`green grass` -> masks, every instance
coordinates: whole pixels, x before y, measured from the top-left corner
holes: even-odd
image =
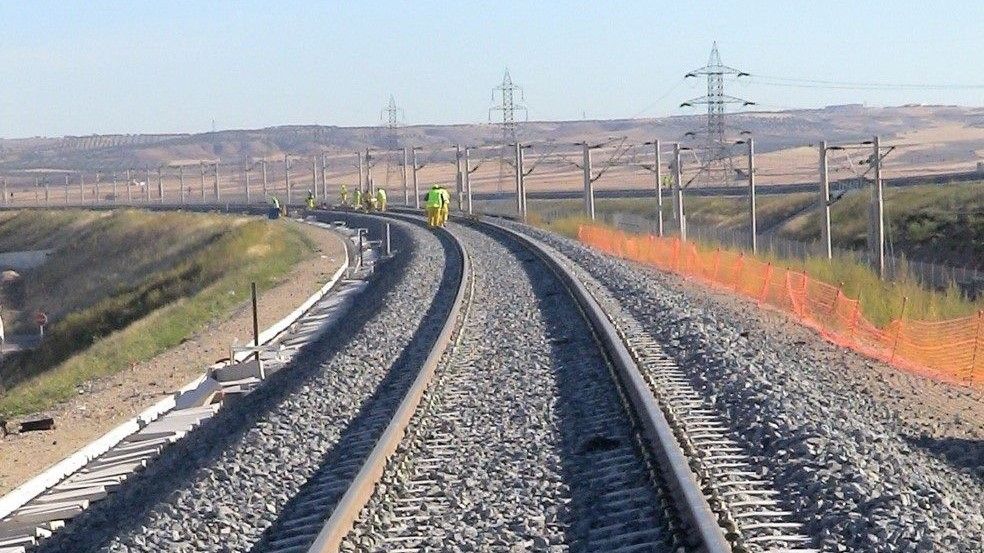
[[[984,296],[976,301],[967,300],[955,286],[943,291],[927,290],[913,280],[903,280],[896,282],[883,282],[872,269],[850,257],[836,257],[831,261],[816,257],[805,260],[784,258],[773,255],[761,255],[757,258],[776,266],[804,272],[817,280],[840,287],[849,298],[861,298],[862,312],[867,319],[877,326],[883,326],[902,315],[902,299],[906,297],[905,318],[913,320],[939,321],[971,315],[984,308]],[[577,238],[577,228],[583,224],[593,224],[585,216],[569,216],[545,222],[537,216],[532,216],[529,223],[572,238]],[[703,243],[697,245],[701,250],[712,251],[720,246],[716,244]]]
[[[805,273],[817,280],[833,286],[840,287],[846,296],[853,299],[861,299],[862,314],[876,326],[882,327],[902,315],[902,304],[905,297],[905,318],[911,320],[940,321],[972,315],[984,307],[984,296],[975,301],[970,300],[954,285],[944,290],[927,289],[912,277],[891,281],[882,281],[871,267],[850,256],[836,255],[830,260],[815,256],[804,259],[781,257],[769,252],[758,254],[757,259],[772,263],[774,267],[781,267]],[[724,247],[719,244],[707,242],[698,244],[698,248],[709,251],[719,248],[737,253],[741,250]],[[909,274],[903,266],[900,273]]]
[[[11,360],[3,370],[3,384],[7,389],[0,398],[0,414],[10,416],[43,410],[72,396],[79,385],[89,380],[110,375],[177,345],[248,297],[249,283],[254,280],[261,290],[273,286],[297,262],[312,251],[312,244],[291,226],[274,222],[214,215],[163,214],[168,223],[176,223],[169,215],[182,215],[192,238],[182,246],[164,242],[159,245],[160,250],[174,249],[183,253],[170,268],[152,271],[134,284],[116,289],[87,307],[68,314],[51,325],[41,349]],[[126,212],[120,215],[129,221],[116,229],[145,222],[154,228],[156,214]],[[90,263],[98,263],[99,257],[89,257]],[[71,223],[71,219],[58,219],[61,224]],[[88,218],[84,213],[76,221]]]
[[[685,196],[685,208],[688,220],[691,224],[724,229],[741,229],[748,227],[748,197],[718,196]],[[798,193],[785,195],[758,195],[757,201],[758,228],[766,228],[779,223],[806,207],[815,203],[815,196]],[[657,205],[654,198],[640,199],[605,198],[596,200],[595,207],[597,216],[619,213],[638,215],[652,221],[656,221]],[[581,200],[530,200],[529,211],[539,213],[544,220],[579,215],[583,209]],[[673,205],[670,198],[664,198],[663,213],[665,224],[670,224],[673,216]]]
[[[910,256],[942,258],[963,264],[969,259],[984,260],[984,182],[977,182],[941,185],[930,185],[901,188],[887,188],[884,195],[885,205],[886,238],[896,251],[906,251]],[[832,241],[837,246],[856,249],[866,247],[869,194],[855,191],[831,206]],[[784,225],[781,235],[801,241],[817,240],[820,235],[821,215],[818,211]]]

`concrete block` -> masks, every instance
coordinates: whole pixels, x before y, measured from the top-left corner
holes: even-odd
[[[99,500],[107,496],[108,492],[104,486],[95,486],[90,488],[51,493],[47,493],[35,499],[35,503],[51,503],[63,501],[70,501],[87,500],[91,502]]]
[[[41,523],[56,520],[68,520],[77,516],[85,509],[77,504],[68,504],[58,508],[39,512],[27,513],[17,513],[11,516],[9,520],[13,522],[32,522]]]
[[[182,393],[175,398],[175,409],[180,410],[211,404],[215,396],[221,392],[221,384],[213,378],[205,378],[197,387]]]
[[[213,369],[211,374],[211,378],[222,383],[243,380],[247,378],[256,378],[261,380],[265,377],[264,364],[262,359],[258,361],[254,358],[247,361],[228,365],[224,367]]]

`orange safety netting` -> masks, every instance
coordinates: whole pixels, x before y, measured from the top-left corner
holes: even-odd
[[[577,236],[583,243],[619,257],[685,275],[757,300],[760,305],[770,306],[794,315],[803,324],[816,330],[826,339],[909,371],[945,381],[978,386],[984,383],[984,310],[973,316],[939,322],[895,320],[883,328],[876,327],[862,315],[860,301],[846,297],[840,288],[816,280],[801,272],[776,267],[744,254],[720,250],[700,251],[692,244],[673,238],[633,235],[602,227],[581,225]]]

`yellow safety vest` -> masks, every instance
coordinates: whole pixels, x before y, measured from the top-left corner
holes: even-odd
[[[433,188],[429,190],[426,199],[426,206],[430,208],[437,208],[441,207],[444,201],[444,196],[439,188]]]

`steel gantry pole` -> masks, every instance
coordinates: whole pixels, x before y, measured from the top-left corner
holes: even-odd
[[[366,191],[370,198],[375,198],[375,187],[372,176],[372,167],[371,163],[372,159],[370,149],[366,147],[365,155],[366,177]]]
[[[84,171],[79,173],[80,191],[80,205],[85,205],[84,188],[85,184],[84,179]]]
[[[116,204],[118,203],[118,179],[115,170],[112,174],[112,191],[113,203]]]
[[[3,206],[9,206],[9,198],[7,188],[7,182],[6,177],[0,177],[0,184],[2,184],[3,202]],[[67,195],[66,197],[66,205],[67,203]],[[66,178],[67,180],[67,175]]]
[[[754,169],[754,147],[753,140],[750,136],[747,140],[748,152],[748,174],[749,190],[750,224],[750,236],[752,252],[757,254],[757,225],[756,202],[756,195]]]
[[[516,196],[517,213],[521,218],[523,215],[523,210],[522,177],[523,169],[520,161],[522,157],[522,146],[520,142],[516,140],[515,144],[514,161]]]
[[[874,259],[879,276],[883,281],[885,277],[885,240],[884,217],[884,195],[880,146],[880,136],[873,136],[873,154],[872,161],[874,172],[874,187],[872,191],[872,207],[871,212],[875,220],[874,245],[875,251]]]
[[[463,184],[466,196],[466,207],[468,215],[473,215],[473,205],[471,181],[470,175],[471,171],[470,156],[470,148],[466,147],[464,151],[464,163]]]
[[[288,154],[284,156],[285,171],[286,205],[290,207],[292,199],[292,190],[290,178],[290,160]]]
[[[180,205],[185,205],[185,187],[183,171],[183,165],[178,165],[179,189],[179,201]]]
[[[676,210],[681,241],[686,242],[687,238],[687,231],[685,218],[682,177],[681,156],[681,149],[679,143],[674,143],[674,180],[676,199]]]
[[[321,158],[322,188],[322,198],[324,203],[327,204],[329,200],[327,177],[327,154],[322,152]]]
[[[312,174],[313,187],[311,191],[315,199],[319,198],[318,193],[317,165],[317,157],[312,158],[311,164]]]
[[[152,171],[148,166],[146,169],[146,176],[144,190],[144,199],[145,203],[150,203],[150,194],[149,190],[152,177]]]
[[[404,206],[409,207],[409,193],[407,172],[409,163],[409,152],[406,146],[403,149],[403,162],[401,174],[401,180],[403,188],[404,202]]]
[[[414,205],[415,209],[420,209],[420,195],[417,171],[419,167],[418,168],[417,147],[411,147],[412,155],[412,179],[414,198]]]
[[[657,139],[653,141],[654,149],[654,166],[655,186],[657,198],[657,226],[658,234],[661,238],[664,234],[662,180],[661,157],[661,142]]]
[[[262,192],[264,197],[263,201],[267,201],[268,193],[268,181],[267,164],[266,160],[261,160],[262,174]]]
[[[524,153],[522,144],[517,141],[517,151],[516,164],[517,174],[519,215],[524,222],[527,218],[527,209],[524,167]]]
[[[822,210],[822,220],[821,237],[826,257],[829,261],[832,257],[831,223],[830,216],[830,192],[827,159],[827,146],[826,141],[821,141],[819,147],[820,166],[819,170],[820,174],[820,206]]]
[[[159,198],[159,203],[164,205],[165,199],[163,183],[163,167],[159,165],[157,173],[157,179]]]
[[[65,202],[66,206],[70,204],[69,183],[69,177],[66,173],[65,178],[65,184],[64,188],[65,196]],[[8,205],[7,199],[6,186],[6,181],[4,181],[4,187],[5,205]]]
[[[219,173],[219,163],[217,160],[213,165],[213,176],[214,196],[217,203],[221,202],[220,201]]]
[[[201,178],[200,182],[201,202],[202,204],[206,203],[206,196],[205,169],[205,165],[204,161],[200,161],[200,166]]]
[[[94,193],[93,204],[98,206],[99,200],[99,190],[100,178],[101,176],[98,170],[95,175],[94,189]]]
[[[365,194],[365,161],[361,150],[357,152],[358,157],[359,169],[359,190],[360,194]]]
[[[244,182],[246,198],[246,202],[247,206],[251,204],[250,185],[250,175],[252,167],[249,165],[247,165],[244,171]]]
[[[126,178],[127,182],[126,186],[127,190],[127,200],[128,204],[132,205],[132,185],[133,181],[131,169],[126,169]],[[67,195],[67,189],[66,191],[66,197]]]
[[[586,216],[595,221],[596,216],[593,185],[591,176],[592,170],[592,165],[591,150],[588,142],[582,143],[582,159],[584,207]]]
[[[455,147],[455,167],[456,171],[455,178],[456,194],[457,198],[458,210],[461,213],[464,209],[464,191],[462,169],[462,158],[460,145],[456,144]]]

